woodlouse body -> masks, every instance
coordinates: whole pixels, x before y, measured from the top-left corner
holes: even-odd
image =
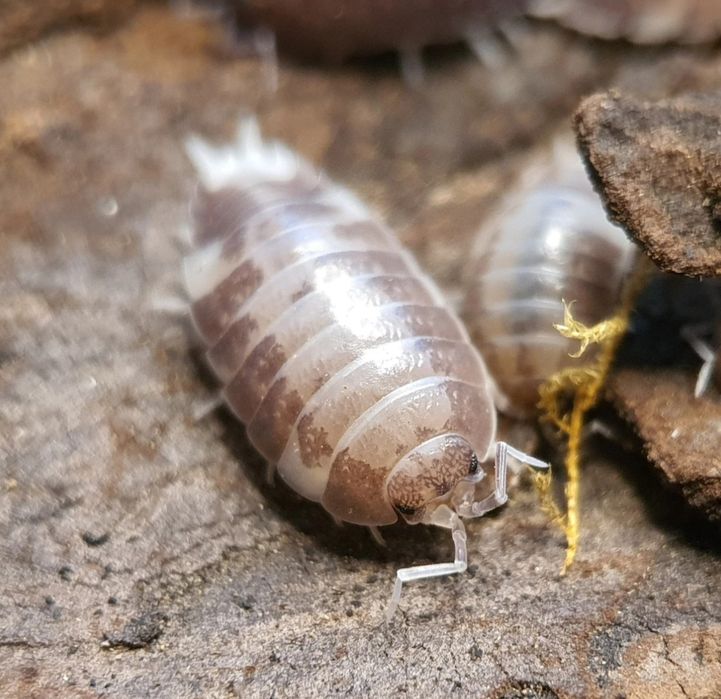
[[[277,144],[263,144],[252,126],[247,125],[236,149],[216,150],[196,142],[190,147],[204,181],[195,206],[195,251],[186,259],[185,272],[194,322],[208,349],[209,362],[224,384],[224,400],[246,425],[250,440],[297,492],[320,503],[338,519],[365,525],[385,525],[396,521],[398,510],[415,522],[423,518],[428,503],[449,495],[457,482],[472,474],[494,446],[495,415],[488,372],[457,318],[445,307],[438,292],[391,233],[350,193],[336,186]]]
[[[338,62],[353,56],[378,54],[385,51],[417,52],[427,46],[469,40],[472,46],[495,27],[524,15],[551,20],[580,33],[609,40],[624,39],[640,44],[659,44],[670,42],[693,44],[714,41],[721,35],[721,7],[716,0],[543,0],[363,0],[306,0],[302,3],[295,0],[235,0],[241,20],[256,21],[274,32],[281,48],[304,58]]]
[[[573,145],[557,142],[550,157],[545,154],[528,172],[479,231],[477,243],[466,272],[466,291],[463,314],[473,338],[479,347],[500,389],[509,400],[509,411],[526,416],[535,410],[540,383],[573,361],[568,355],[577,349],[577,342],[562,337],[554,328],[554,323],[561,323],[564,315],[563,301],[574,302],[573,315],[584,324],[592,325],[612,315],[617,306],[622,285],[634,259],[634,247],[622,230],[608,221],[599,199],[593,190]]]
[[[462,572],[467,566],[466,534],[461,518],[478,517],[506,502],[507,456],[542,470],[549,466],[495,439],[496,417],[490,377],[458,318],[446,307],[437,289],[389,231],[351,194],[326,179],[280,144],[262,142],[255,121],[242,124],[235,146],[216,149],[194,138],[187,149],[203,181],[195,205],[194,251],[185,259],[185,275],[194,323],[208,350],[208,360],[224,385],[224,400],[247,427],[249,439],[297,492],[322,504],[336,519],[373,527],[394,523],[400,514],[409,523],[427,523],[451,529],[455,551],[454,562],[399,569],[388,615],[396,609],[404,581]],[[495,453],[495,464],[484,465]]]

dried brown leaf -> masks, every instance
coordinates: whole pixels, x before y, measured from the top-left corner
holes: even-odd
[[[691,95],[655,102],[644,102],[614,93],[595,95],[583,101],[575,117],[575,124],[581,148],[611,215],[644,249],[663,270],[695,276],[715,276],[721,274],[721,92]]]

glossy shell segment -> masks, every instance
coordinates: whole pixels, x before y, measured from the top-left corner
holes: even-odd
[[[189,151],[203,180],[194,205],[193,249],[185,260],[185,274],[194,325],[207,348],[207,359],[224,386],[224,397],[231,410],[245,423],[250,440],[297,492],[322,504],[338,518],[361,524],[382,526],[398,519],[386,485],[395,466],[407,455],[427,443],[452,449],[438,464],[453,461],[453,444],[472,445],[480,460],[484,460],[495,437],[495,416],[486,369],[458,319],[444,306],[438,291],[392,234],[353,195],[324,178],[282,145],[262,142],[252,123],[245,125],[234,147],[215,149],[199,141],[190,142]],[[461,440],[437,441],[445,435],[460,435]],[[409,493],[397,492],[398,502],[405,502]]]
[[[599,199],[591,187],[578,155],[571,144],[556,143],[552,155],[544,154],[509,195],[478,233],[477,245],[466,273],[466,290],[463,314],[471,333],[502,392],[510,403],[509,412],[525,415],[534,412],[540,384],[558,370],[575,362],[568,354],[578,349],[578,343],[564,338],[553,327],[563,320],[563,300],[574,303],[572,308],[575,318],[587,324],[594,324],[612,315],[617,307],[622,286],[633,260],[634,248],[621,230],[608,221]]]

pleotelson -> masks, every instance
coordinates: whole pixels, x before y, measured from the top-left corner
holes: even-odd
[[[282,146],[262,142],[253,128],[248,126],[233,148],[217,149],[195,140],[188,148],[203,180],[194,205],[193,249],[184,264],[194,323],[208,350],[208,361],[224,385],[224,400],[247,428],[249,439],[298,493],[321,504],[339,519],[369,525],[390,524],[398,518],[387,493],[387,480],[394,466],[413,449],[440,435],[462,435],[483,460],[495,439],[495,415],[487,372],[458,319],[446,308],[436,288],[388,229],[355,197],[322,176]]]

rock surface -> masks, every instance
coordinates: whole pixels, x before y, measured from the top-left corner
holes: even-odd
[[[130,23],[101,38],[72,30],[17,51],[0,63],[0,228],[4,245],[0,263],[0,542],[0,695],[10,697],[243,697],[413,694],[468,697],[715,697],[721,693],[721,563],[717,532],[691,518],[641,459],[602,442],[591,450],[583,484],[582,552],[574,569],[560,580],[563,540],[540,512],[530,485],[523,480],[505,510],[469,525],[471,568],[466,575],[407,587],[398,617],[386,628],[381,619],[397,566],[447,559],[451,549],[445,532],[399,526],[388,530],[385,550],[356,527],[335,528],[321,509],[263,481],[263,468],[234,421],[222,411],[199,421],[194,416],[214,394],[184,319],[154,310],[179,290],[179,264],[194,176],[180,146],[191,130],[219,139],[230,136],[240,111],[257,111],[268,134],[283,138],[377,206],[451,294],[476,223],[523,164],[527,148],[564,124],[581,96],[615,81],[669,94],[681,84],[719,82],[719,53],[624,53],[547,29],[524,36],[503,70],[489,71],[464,54],[440,56],[420,92],[404,87],[393,66],[375,62],[332,71],[283,64],[274,94],[267,64],[238,56],[220,26],[158,8],[140,12]]]

